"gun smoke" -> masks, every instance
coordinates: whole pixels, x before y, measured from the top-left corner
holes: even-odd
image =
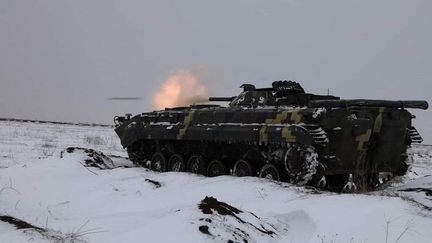
[[[185,106],[196,103],[201,102],[207,101],[208,93],[208,87],[199,80],[203,77],[202,73],[189,70],[179,70],[168,77],[163,83],[159,89],[156,93],[153,98],[153,104],[156,109],[172,108],[178,106]]]

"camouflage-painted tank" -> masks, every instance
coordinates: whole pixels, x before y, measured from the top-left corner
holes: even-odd
[[[422,138],[412,124],[413,115],[406,108],[428,109],[427,101],[348,100],[341,100],[339,97],[306,93],[298,83],[291,81],[278,81],[273,83],[271,88],[256,89],[254,85],[246,84],[242,85],[243,91],[236,97],[211,97],[209,101],[221,101],[230,102],[228,107],[206,104],[187,107],[166,108],[166,110],[143,113],[132,117],[128,115],[115,118],[116,131],[133,162],[156,171],[183,171],[210,176],[228,175],[239,176],[255,176],[301,184],[306,184],[338,190],[368,189],[378,185],[380,175],[400,175],[405,173],[408,167],[406,150],[410,143],[422,143]]]

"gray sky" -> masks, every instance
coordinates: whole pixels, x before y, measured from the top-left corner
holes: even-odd
[[[128,112],[137,113],[153,109],[151,101],[153,94],[167,77],[178,70],[200,67],[209,71],[204,82],[208,84],[211,95],[236,95],[240,84],[246,82],[268,87],[273,80],[288,79],[300,81],[308,92],[325,93],[329,87],[332,94],[348,98],[425,99],[432,104],[432,1],[398,0],[376,1],[224,0],[213,1],[195,0],[170,1],[112,0],[89,1],[85,0],[62,1],[58,0],[0,0],[0,117],[11,117],[67,121],[96,122],[110,124],[114,115]],[[431,112],[415,112],[418,116],[416,123],[428,143],[432,143]],[[120,96],[143,97],[137,101],[112,101],[107,98]]]

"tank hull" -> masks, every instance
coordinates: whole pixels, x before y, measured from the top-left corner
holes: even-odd
[[[404,156],[408,144],[407,131],[411,126],[411,114],[405,110],[389,108],[347,109],[340,108],[327,111],[320,109],[238,109],[220,108],[189,109],[173,111],[164,111],[145,113],[134,117],[115,129],[124,147],[131,147],[136,143],[163,143],[181,144],[178,142],[193,143],[220,144],[252,146],[257,150],[262,150],[270,146],[276,146],[287,147],[291,144],[313,145],[318,153],[319,158],[325,169],[323,174],[360,173],[367,173],[373,170],[393,172],[399,170],[400,158]],[[151,154],[147,154],[145,159],[150,159]],[[401,119],[392,119],[399,116]]]

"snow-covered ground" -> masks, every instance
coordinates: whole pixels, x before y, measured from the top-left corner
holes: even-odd
[[[157,173],[132,166],[111,127],[46,124],[0,121],[0,242],[184,242],[432,242],[432,146],[416,146],[411,151],[415,160],[410,172],[402,178],[398,178],[378,191],[365,194],[340,194],[328,192],[255,178],[236,178],[229,176],[210,178],[183,173]],[[101,151],[113,160],[114,166],[99,168],[86,166],[106,156],[94,151]],[[24,227],[19,220],[23,220],[34,228]],[[69,147],[82,147],[96,150],[74,149],[65,149]],[[21,226],[28,229],[16,229],[15,224]]]
[[[8,121],[0,121],[0,167],[8,167],[15,164],[37,159],[41,159],[50,157],[55,153],[64,148],[77,146],[88,147],[104,152],[115,155],[126,156],[125,152],[119,142],[118,138],[110,127],[98,126],[67,125],[47,123]]]

